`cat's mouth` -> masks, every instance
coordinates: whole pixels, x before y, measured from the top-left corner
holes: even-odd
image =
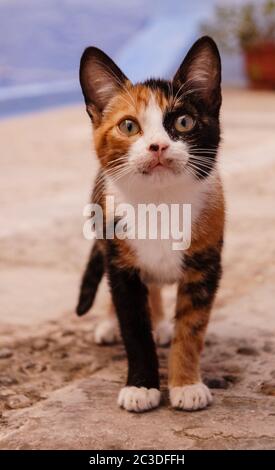
[[[159,162],[157,163],[153,166],[150,168],[149,172],[154,173],[152,172],[160,171],[168,169],[168,167],[162,163]]]
[[[145,175],[161,174],[170,173],[175,173],[175,170],[172,159],[166,159],[164,160],[153,160],[148,163],[141,168],[141,173]]]

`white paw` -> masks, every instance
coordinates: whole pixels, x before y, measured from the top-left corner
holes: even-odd
[[[140,412],[144,411],[149,410],[158,406],[160,402],[160,392],[158,389],[152,388],[149,389],[144,387],[126,386],[120,390],[118,398],[118,402],[119,406],[129,411]]]
[[[120,339],[120,334],[117,320],[112,318],[108,318],[103,320],[96,326],[94,334],[94,337],[96,344],[112,344],[118,342]]]
[[[186,410],[195,410],[202,409],[208,406],[213,401],[211,393],[207,386],[200,382],[195,384],[178,387],[174,387],[170,389],[170,397],[171,405],[175,408]]]
[[[163,346],[169,345],[171,341],[173,336],[174,326],[172,322],[167,320],[162,320],[162,321],[158,323],[153,333],[156,344]]]

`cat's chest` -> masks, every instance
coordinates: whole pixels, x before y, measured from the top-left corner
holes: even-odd
[[[157,239],[153,240],[148,239],[144,240],[134,239],[132,240],[127,240],[127,242],[133,250],[137,259],[137,263],[141,271],[143,277],[148,281],[164,283],[172,283],[177,281],[181,275],[182,271],[184,253],[181,251],[173,250],[172,241],[170,240]]]
[[[165,218],[159,217],[157,225],[157,232],[151,236],[147,229],[146,231],[146,237],[139,235],[145,233],[142,229],[145,217],[139,218],[140,203],[156,207],[160,204],[167,206],[171,217],[171,204],[178,207],[179,213],[182,209],[183,205],[189,205],[191,209],[190,213],[191,221],[191,237],[194,225],[198,220],[206,201],[206,194],[204,190],[202,191],[200,186],[191,185],[184,191],[182,187],[170,189],[168,198],[164,192],[156,199],[154,193],[144,196],[142,192],[134,191],[129,194],[123,193],[112,185],[109,188],[109,194],[113,195],[116,207],[121,204],[130,206],[134,210],[127,211],[126,215],[123,219],[130,233],[134,232],[135,236],[126,238],[124,243],[128,244],[136,259],[136,265],[141,271],[142,276],[148,281],[164,283],[172,283],[177,281],[182,274],[184,267],[184,250],[177,250],[174,241],[171,237],[162,237],[161,224],[166,224]],[[169,216],[170,230],[173,224],[172,219]],[[141,227],[138,221],[141,220]]]

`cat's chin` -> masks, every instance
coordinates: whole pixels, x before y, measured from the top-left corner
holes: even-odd
[[[153,167],[155,168],[151,171],[147,173],[144,174],[147,175],[155,177],[166,177],[172,174],[173,175],[175,174],[174,171],[169,168],[167,168],[161,165],[157,165],[159,166]]]

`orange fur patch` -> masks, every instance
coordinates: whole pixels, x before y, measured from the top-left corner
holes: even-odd
[[[163,111],[169,104],[164,94],[159,90],[153,91],[148,87],[141,84],[133,85],[127,81],[122,91],[112,98],[104,112],[99,125],[94,125],[94,137],[95,147],[102,166],[106,167],[109,163],[122,155],[126,154],[130,146],[139,136],[138,134],[131,137],[125,136],[118,130],[118,125],[123,119],[130,118],[134,119],[139,123],[141,113],[148,104],[153,93],[158,104]]]

